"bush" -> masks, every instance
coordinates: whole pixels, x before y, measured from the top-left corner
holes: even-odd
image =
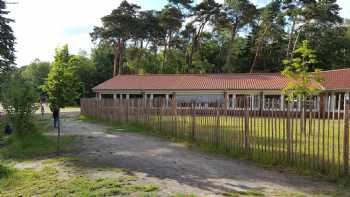
[[[37,109],[38,106],[36,104],[38,97],[34,87],[27,81],[22,78],[20,74],[14,73],[8,77],[3,84],[2,91],[0,97],[3,107],[7,114],[7,119],[10,123],[13,128],[15,133],[19,135],[23,135],[28,134],[34,131],[34,113]]]

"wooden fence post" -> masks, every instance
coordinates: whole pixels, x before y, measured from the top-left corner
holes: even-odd
[[[345,103],[344,110],[344,148],[343,153],[344,153],[343,157],[344,163],[344,174],[347,176],[349,173],[349,103],[348,99]]]
[[[195,120],[195,101],[193,101],[192,104],[192,125],[191,134],[191,138],[194,142],[195,140],[195,123],[196,125]]]
[[[218,102],[216,110],[216,128],[214,132],[215,138],[215,145],[218,146],[219,144],[219,137],[220,121],[220,105]],[[226,113],[226,111],[223,112]]]
[[[244,143],[245,151],[248,152],[249,152],[249,112],[248,108],[249,100],[248,102],[249,97],[245,97],[244,102]]]
[[[292,137],[291,128],[290,111],[290,106],[291,106],[289,101],[287,101],[287,117],[286,115],[287,119],[286,125],[287,139],[287,161],[290,162],[292,157],[291,158],[292,152],[291,153],[292,142]]]
[[[128,99],[124,100],[126,101],[125,105],[126,109],[126,123],[129,123],[129,108],[130,100]]]

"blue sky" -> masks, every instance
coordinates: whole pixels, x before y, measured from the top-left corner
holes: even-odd
[[[55,48],[64,44],[68,43],[72,53],[76,53],[82,50],[89,52],[93,46],[89,34],[92,30],[94,26],[99,26],[101,17],[110,13],[112,9],[117,8],[121,0],[16,0],[19,4],[7,6],[11,13],[11,17],[17,21],[13,26],[18,45],[16,45],[17,55],[17,63],[19,67],[30,63],[36,58],[47,61],[51,61],[53,59]],[[167,0],[128,0],[139,5],[144,9],[161,9],[167,2]],[[341,14],[343,17],[350,18],[350,0],[338,0],[339,5],[343,8]],[[250,0],[257,5],[263,5],[269,0]],[[216,0],[219,2],[223,2],[223,0]],[[201,0],[197,0],[199,3]]]

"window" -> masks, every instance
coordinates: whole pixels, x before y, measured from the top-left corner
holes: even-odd
[[[267,109],[279,109],[281,106],[281,95],[264,95],[264,108]]]

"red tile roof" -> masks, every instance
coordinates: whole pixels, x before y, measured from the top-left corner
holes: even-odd
[[[278,74],[213,74],[191,75],[187,74],[181,75],[176,74],[174,75],[119,75],[99,85],[92,90],[97,91],[122,90],[279,90],[284,88],[288,83],[288,79]]]
[[[278,73],[264,73],[246,74],[180,74],[168,75],[164,74],[156,75],[158,74],[142,75],[119,75],[93,88],[93,90],[97,92],[102,91],[120,91],[124,90],[137,91],[149,91],[154,90],[173,91],[178,90],[182,91],[199,90],[280,90],[287,86],[290,80]],[[321,73],[325,80],[321,88],[326,89],[350,89],[350,69],[344,69],[340,70],[328,71]]]
[[[323,87],[328,90],[350,90],[350,68],[346,69],[342,69],[326,71],[321,72],[321,76],[323,77],[324,81],[322,84]]]

